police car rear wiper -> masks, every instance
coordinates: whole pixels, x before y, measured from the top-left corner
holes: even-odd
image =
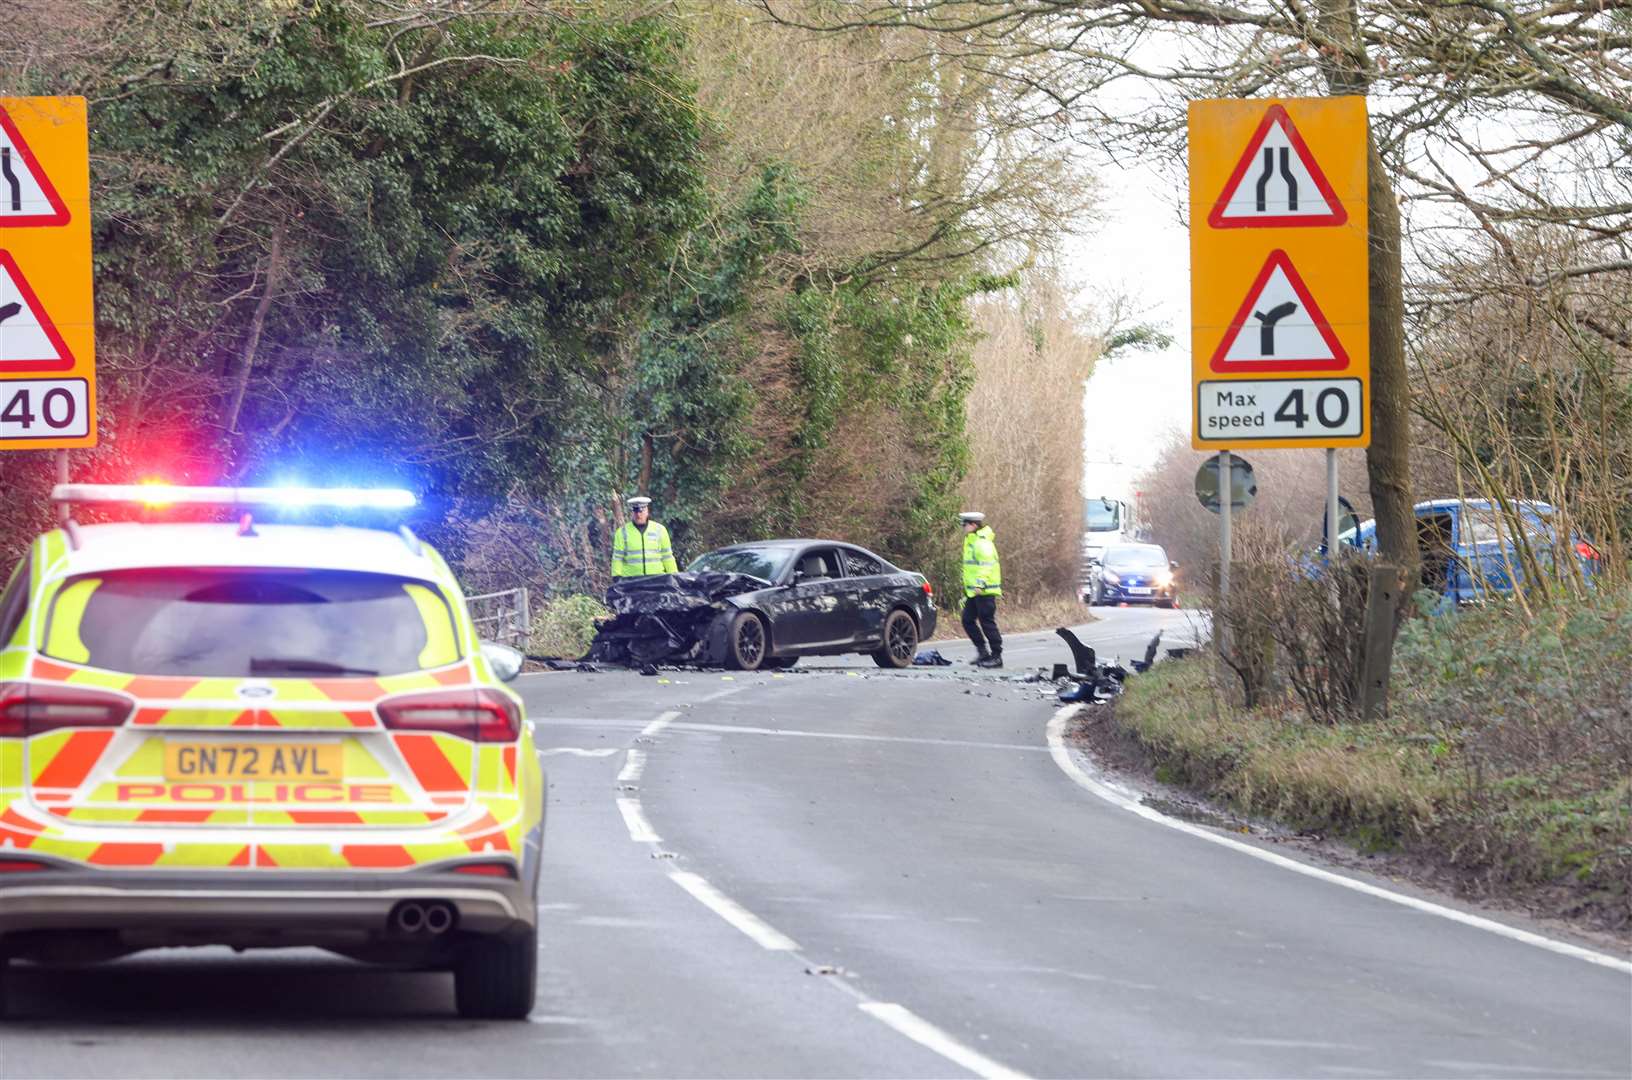
[[[317,673],[322,674],[372,676],[378,674],[378,670],[350,667],[315,658],[301,658],[266,657],[250,659],[250,671],[254,674],[268,674],[277,672],[290,673]]]

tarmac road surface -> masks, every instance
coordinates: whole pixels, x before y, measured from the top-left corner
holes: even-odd
[[[865,659],[734,677],[716,672],[545,674],[520,679],[551,777],[537,1006],[530,1023],[471,1023],[455,1018],[448,975],[373,971],[312,951],[243,956],[216,949],[150,954],[79,971],[14,968],[16,1019],[0,1027],[0,1076],[1030,1076],[1623,1077],[1632,1074],[1632,974],[1623,959],[1574,955],[1300,873],[1136,815],[1086,789],[1050,750],[1051,687],[1018,681],[1025,667],[1069,660],[1062,643],[1047,634],[1013,636],[1004,673],[976,673],[968,665],[885,674]],[[1156,628],[1174,645],[1193,634],[1194,613],[1111,609],[1081,633],[1106,656],[1137,657]],[[966,661],[972,649],[941,644],[948,657]]]

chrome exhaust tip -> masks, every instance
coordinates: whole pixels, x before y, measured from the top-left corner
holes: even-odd
[[[402,934],[415,934],[421,932],[426,926],[426,908],[416,901],[404,901],[394,908],[389,919],[390,929]]]
[[[425,931],[433,935],[441,935],[451,930],[455,922],[456,914],[452,906],[448,902],[438,901],[424,905],[423,926]]]

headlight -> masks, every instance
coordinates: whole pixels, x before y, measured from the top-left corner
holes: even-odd
[[[1158,588],[1166,588],[1172,585],[1174,580],[1174,576],[1171,571],[1161,571],[1156,576],[1155,581]]]
[[[1102,575],[1104,581],[1111,584],[1120,584],[1120,577],[1113,571],[1109,569],[1104,569]]]

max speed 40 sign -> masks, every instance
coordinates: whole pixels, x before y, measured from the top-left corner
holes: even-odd
[[[86,99],[74,97],[0,98],[0,451],[86,447],[96,443],[96,394]]]
[[[1193,445],[1201,450],[1247,444],[1286,447],[1366,446],[1369,442],[1369,301],[1367,275],[1367,194],[1366,115],[1363,97],[1192,102],[1189,113],[1194,405]]]

